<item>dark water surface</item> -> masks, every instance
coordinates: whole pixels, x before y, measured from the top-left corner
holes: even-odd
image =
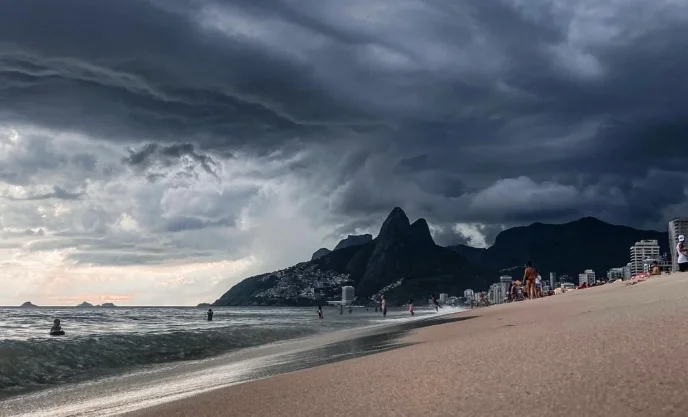
[[[471,316],[438,315],[407,321],[391,322],[387,325],[339,331],[285,342],[245,349],[225,355],[197,361],[189,361],[157,366],[123,375],[93,380],[75,384],[64,384],[57,387],[13,397],[0,402],[0,416],[43,417],[90,416],[111,416],[193,395],[202,392],[235,384],[385,351],[409,345],[400,341],[414,329],[469,319]]]

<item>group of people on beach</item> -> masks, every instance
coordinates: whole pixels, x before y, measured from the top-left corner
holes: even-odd
[[[380,311],[385,318],[387,314],[387,301],[384,295],[380,297],[380,302],[379,313]],[[413,318],[415,315],[414,299],[410,299],[408,303],[408,311]],[[434,294],[431,295],[432,304],[436,311],[442,308],[442,307]],[[323,311],[322,310],[322,306],[318,306],[317,313],[319,319],[324,319]],[[343,305],[340,305],[340,315],[343,314]],[[349,314],[353,313],[352,312],[352,308],[353,307],[349,306]],[[377,314],[378,308],[376,305],[375,310]]]
[[[531,261],[527,261],[522,281],[517,280],[511,283],[509,287],[507,296],[509,301],[519,301],[525,299],[535,299],[543,296],[542,291],[542,278]]]

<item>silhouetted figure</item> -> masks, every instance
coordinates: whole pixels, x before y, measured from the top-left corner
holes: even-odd
[[[381,310],[384,318],[385,316],[386,318],[387,310],[387,304],[385,296],[382,296],[381,299]]]
[[[59,319],[55,319],[53,325],[50,330],[50,335],[53,336],[60,336],[65,334],[61,327]]]
[[[412,317],[415,315],[414,308],[414,300],[412,299],[410,300],[409,301],[409,311]]]
[[[318,306],[318,315],[319,319],[323,319],[323,315],[322,308],[321,306]]]
[[[340,315],[343,315],[343,304],[340,304]]]
[[[351,306],[350,305],[348,310],[349,314],[352,314],[352,310],[353,311]]]
[[[213,316],[214,314],[212,309],[209,309],[207,313],[207,321],[211,321],[213,320]]]
[[[436,310],[437,313],[438,311],[438,309],[442,307],[439,304],[439,303],[434,294],[432,294],[432,302]]]

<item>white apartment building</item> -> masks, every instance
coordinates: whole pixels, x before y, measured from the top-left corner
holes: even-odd
[[[657,240],[643,240],[636,242],[634,246],[630,247],[630,253],[631,275],[643,273],[645,260],[652,259],[660,259],[660,248]]]
[[[443,304],[446,304],[448,301],[449,297],[447,293],[440,293],[439,296],[439,302]]]
[[[618,268],[614,268],[610,269],[607,273],[607,280],[609,281],[613,281],[618,279],[622,279],[622,281],[625,277],[625,274],[624,267],[620,267]]]
[[[678,240],[678,236],[682,234],[684,235],[688,235],[688,217],[683,217],[679,218],[676,218],[670,221],[668,225],[669,243],[670,250],[671,254],[671,261],[672,267],[671,271],[678,271],[676,247]]]
[[[507,275],[503,275],[501,276],[500,277],[500,285],[501,283],[503,297],[507,297],[508,295],[509,288],[512,282],[512,276]]]
[[[506,297],[506,293],[503,289],[501,283],[495,283],[490,286],[488,293],[488,299],[491,304],[499,304],[503,303]]]
[[[348,305],[353,303],[355,296],[355,291],[353,286],[343,286],[342,289],[342,305]]]
[[[580,275],[579,273],[579,280],[578,285],[580,286],[584,284],[582,283],[586,283],[587,285],[587,276],[585,273],[581,273]]]

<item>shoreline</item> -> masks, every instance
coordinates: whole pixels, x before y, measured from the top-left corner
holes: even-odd
[[[199,360],[171,363],[139,369],[132,372],[73,384],[59,385],[29,393],[10,397],[0,402],[0,415],[65,417],[75,415],[115,415],[198,394],[203,392],[297,370],[366,355],[399,347],[409,343],[400,340],[413,329],[452,319],[453,311],[446,314],[421,316],[414,318],[391,319],[386,323],[378,323],[241,349],[230,353]]]
[[[688,341],[688,274],[675,273],[631,285],[624,283],[605,285],[525,302],[505,304],[458,313],[457,316],[476,316],[470,320],[418,329],[402,339],[408,346],[359,358],[292,372],[215,390],[184,399],[125,414],[130,417],[224,416],[229,409],[232,415],[309,416],[332,416],[369,415],[375,410],[399,416],[423,415],[532,416],[688,416],[688,400],[682,395],[688,379],[688,370],[680,366],[688,357],[685,346]]]

